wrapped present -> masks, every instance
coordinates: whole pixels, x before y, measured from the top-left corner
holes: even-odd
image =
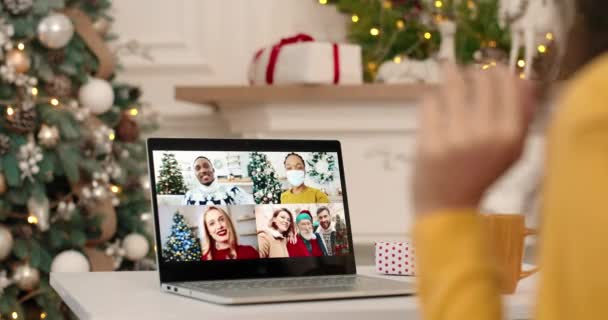
[[[317,42],[310,36],[303,33],[292,37],[282,39],[279,43],[267,48],[260,49],[255,54],[249,70],[249,83],[258,85],[265,84],[362,84],[361,51],[360,46],[351,44],[339,44],[327,42]]]
[[[410,241],[404,241],[400,242],[375,242],[375,260],[376,270],[378,273],[394,275],[407,275],[411,276],[415,275],[415,266],[414,249]]]

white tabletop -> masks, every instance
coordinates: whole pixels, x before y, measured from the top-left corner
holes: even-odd
[[[373,298],[308,302],[296,302],[258,305],[226,306],[214,304],[170,294],[161,293],[157,273],[153,271],[144,272],[102,272],[80,273],[52,273],[50,282],[52,286],[80,319],[233,319],[262,320],[277,319],[302,320],[343,319],[356,320],[370,319],[381,320],[400,319],[419,319],[416,297]],[[506,319],[530,319],[536,275],[520,282],[516,295],[504,296]],[[358,267],[359,274],[391,278],[401,281],[414,282],[415,277],[389,276],[375,274],[373,266]]]

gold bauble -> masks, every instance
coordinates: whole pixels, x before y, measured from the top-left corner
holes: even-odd
[[[25,263],[15,267],[13,277],[18,288],[29,291],[32,290],[38,286],[40,281],[40,273],[37,269],[32,267],[29,263]]]
[[[28,71],[30,67],[31,63],[30,58],[23,50],[13,49],[6,54],[6,64],[14,68],[17,73],[24,73]]]

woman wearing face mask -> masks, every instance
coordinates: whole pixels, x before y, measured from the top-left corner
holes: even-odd
[[[270,220],[268,229],[258,233],[259,257],[262,258],[274,258],[289,257],[287,246],[290,236],[293,236],[295,230],[291,213],[287,208],[282,208],[274,211],[273,216]]]
[[[208,207],[203,216],[203,221],[205,241],[203,248],[202,260],[221,260],[244,259],[254,259],[259,257],[258,252],[251,246],[243,245],[239,245],[236,232],[232,221],[228,214],[222,209],[218,207]]]
[[[305,173],[305,163],[302,157],[295,153],[289,153],[284,160],[284,167],[285,165],[287,179],[291,187],[290,189],[281,194],[281,203],[290,204],[326,203],[329,203],[328,196],[320,190],[304,185]]]

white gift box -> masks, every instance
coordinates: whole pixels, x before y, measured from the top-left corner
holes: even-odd
[[[259,50],[250,67],[249,74],[249,83],[259,85],[268,84],[362,84],[361,50],[360,46],[351,44],[335,44],[328,42],[319,42],[306,40],[293,43],[280,44]],[[272,55],[273,50],[278,52],[273,60]]]
[[[415,276],[415,264],[414,249],[410,241],[405,241],[401,242],[375,242],[375,264],[377,273],[395,275],[402,275]]]

